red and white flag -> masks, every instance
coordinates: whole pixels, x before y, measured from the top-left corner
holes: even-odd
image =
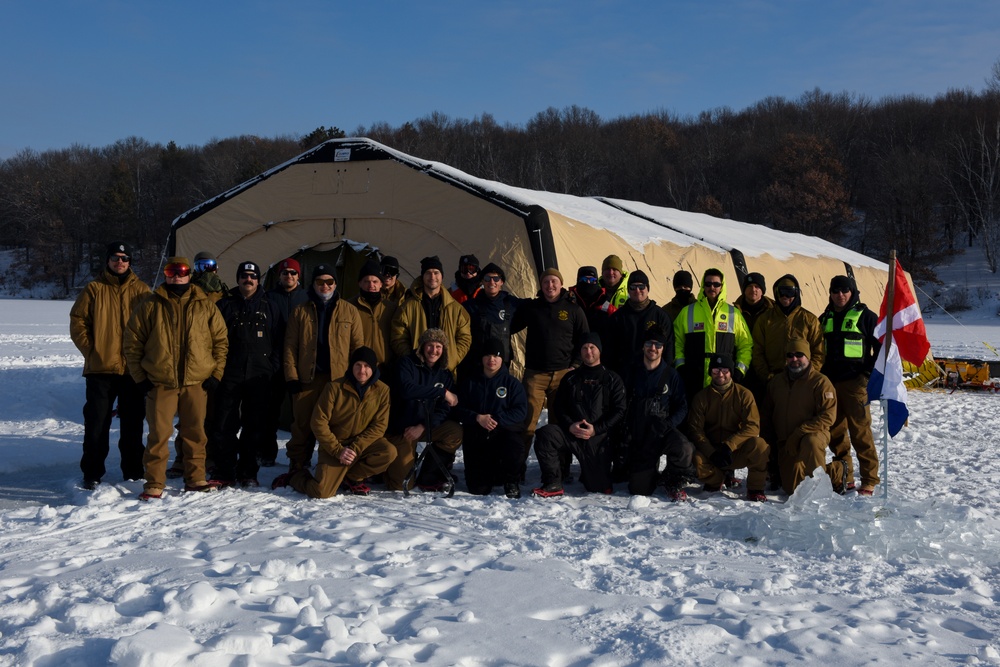
[[[892,327],[894,343],[898,346],[901,359],[916,365],[923,364],[930,349],[930,345],[918,303],[900,264],[896,259],[895,264],[893,318]],[[879,319],[875,332],[875,337],[882,341],[886,332],[886,317],[889,291],[886,290],[879,314]]]

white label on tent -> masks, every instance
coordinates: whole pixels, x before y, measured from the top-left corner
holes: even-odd
[[[348,148],[335,149],[334,162],[346,161],[350,161],[351,154],[351,150],[352,149]]]

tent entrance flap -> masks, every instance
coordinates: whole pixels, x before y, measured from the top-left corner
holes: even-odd
[[[290,257],[298,261],[301,267],[300,282],[307,289],[311,282],[313,269],[321,263],[332,267],[337,281],[337,289],[341,298],[350,299],[359,294],[358,275],[365,263],[370,258],[377,262],[381,260],[381,254],[367,243],[345,240],[330,248],[314,247],[299,251]],[[279,272],[276,264],[266,275],[264,281],[265,288],[269,290],[278,286]]]

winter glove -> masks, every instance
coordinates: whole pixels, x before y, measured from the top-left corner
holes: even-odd
[[[215,388],[216,390],[220,384],[219,380],[213,376],[209,376],[202,384],[203,389],[210,393],[214,392]]]
[[[141,382],[136,385],[139,392],[143,395],[148,394],[154,387],[153,382],[147,378]]]
[[[286,383],[287,392],[291,395],[295,395],[302,392],[303,388],[303,383],[298,380],[294,380],[288,381]]]
[[[733,454],[727,445],[719,445],[709,458],[710,462],[717,468],[721,470],[729,469],[733,463]]]

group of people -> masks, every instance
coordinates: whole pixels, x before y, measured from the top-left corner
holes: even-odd
[[[463,254],[449,288],[438,256],[423,258],[417,278],[406,288],[396,258],[369,259],[359,271],[357,297],[342,299],[334,267],[319,263],[303,285],[300,264],[292,257],[277,264],[277,287],[264,291],[261,267],[251,260],[239,263],[233,289],[221,280],[212,254],[170,258],[163,269],[164,283],[152,291],[131,270],[131,250],[126,242],[108,244],[104,271],[82,291],[71,311],[71,336],[85,358],[86,398],[82,468],[84,488],[95,489],[104,476],[115,401],[121,425],[119,448],[124,479],[145,479],[142,500],[161,498],[171,473],[183,477],[185,491],[212,491],[233,485],[255,487],[260,466],[275,464],[280,407],[291,396],[291,437],[285,446],[290,467],[273,481],[318,499],[344,492],[366,495],[375,479],[391,490],[439,490],[452,483],[451,467],[461,446],[467,491],[482,496],[501,486],[506,497],[519,498],[532,445],[542,474],[535,496],[562,496],[575,457],[585,490],[611,494],[614,483],[626,483],[631,494],[650,495],[661,484],[674,501],[687,497],[684,487],[697,481],[707,492],[740,486],[733,471],[747,467],[746,498],[766,501],[766,486],[792,493],[801,480],[823,465],[838,492],[855,488],[851,448],[858,454],[862,494],[870,495],[880,480],[864,385],[878,349],[874,314],[861,303],[854,281],[846,275],[832,278],[829,307],[819,318],[802,308],[798,282],[791,274],[777,279],[769,299],[763,275],[750,273],[736,302],[729,304],[723,272],[708,268],[695,297],[693,274],[679,270],[673,277],[674,296],[662,307],[650,298],[650,281],[642,270],[628,271],[617,255],[578,270],[575,284],[566,288],[559,269],[543,270],[535,298],[519,298],[506,291],[503,268]],[[510,373],[515,334],[524,331],[523,377]],[[176,418],[176,461],[168,465]],[[548,406],[548,422],[536,431],[541,411]],[[150,424],[147,444],[142,444],[143,418]]]

